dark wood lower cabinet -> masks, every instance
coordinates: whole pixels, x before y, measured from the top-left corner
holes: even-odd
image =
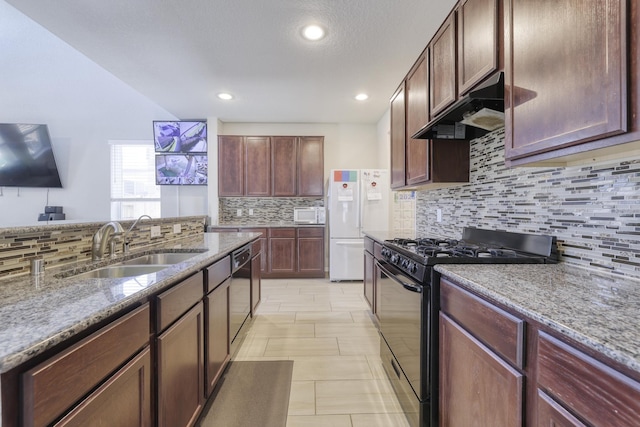
[[[371,308],[374,313],[375,305],[374,300],[375,296],[374,294],[375,290],[374,286],[375,262],[373,255],[365,250],[364,255],[364,275],[363,279],[364,289],[364,296],[367,302]]]
[[[205,316],[207,335],[205,338],[206,344],[206,380],[207,396],[211,394],[215,385],[221,376],[230,359],[229,336],[229,291],[230,279],[227,279],[215,289],[205,296]]]
[[[269,247],[270,261],[269,274],[291,274],[295,272],[296,264],[296,233],[295,228],[273,228],[269,230],[269,239],[268,243]]]
[[[193,426],[204,404],[204,382],[203,305],[201,301],[178,320],[157,338],[157,357],[158,423],[158,427],[176,427]]]
[[[324,277],[324,228],[298,228],[296,237],[297,259],[297,267],[296,272],[302,277]]]
[[[454,321],[446,315],[440,313],[440,427],[477,426],[514,427],[523,425],[523,416],[524,376],[513,368]]]
[[[151,426],[151,378],[153,374],[149,347],[146,347],[142,352],[117,372],[105,383],[83,401],[73,410],[54,426],[79,427],[100,425],[114,427],[122,427],[137,426],[144,427]]]
[[[589,427],[583,423],[571,414],[564,408],[541,390],[538,390],[537,405],[538,427]]]
[[[251,313],[252,317],[254,316],[261,299],[261,278],[260,269],[261,271],[262,258],[261,253],[259,253],[251,259]]]

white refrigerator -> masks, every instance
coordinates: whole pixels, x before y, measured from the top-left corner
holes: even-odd
[[[331,281],[354,280],[363,280],[364,266],[364,248],[363,231],[389,230],[390,190],[389,171],[376,169],[363,169],[359,170],[331,170],[328,186],[327,199],[329,234],[329,276]]]

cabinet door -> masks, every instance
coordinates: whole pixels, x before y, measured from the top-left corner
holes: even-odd
[[[259,238],[260,242],[260,250],[262,253],[261,259],[260,268],[261,273],[266,273],[268,270],[268,228],[242,228],[242,232],[257,232],[263,235]],[[255,255],[255,253],[252,254]]]
[[[244,192],[244,142],[242,136],[218,136],[218,190],[220,196],[242,196]]]
[[[297,159],[297,137],[290,137],[272,137],[272,196],[296,196]]]
[[[112,376],[108,381],[80,403],[74,410],[54,425],[64,427],[96,425],[97,420],[107,421],[109,426],[118,427],[130,427],[134,426],[145,427],[151,427],[151,376],[152,378],[150,351],[148,346],[147,348]]]
[[[324,228],[314,227],[312,228],[301,228],[297,229],[297,272],[306,277],[312,276],[317,277],[324,277]]]
[[[432,119],[455,101],[457,96],[456,85],[456,44],[455,19],[455,13],[452,13],[444,22],[434,37],[430,45],[430,114]]]
[[[367,302],[371,308],[373,313],[374,311],[375,304],[374,302],[375,298],[374,293],[374,279],[375,263],[373,255],[366,251],[364,253],[364,277],[363,281],[364,285],[364,296]]]
[[[429,179],[429,140],[421,139],[414,139],[410,137],[427,124],[429,115],[428,108],[428,68],[427,51],[416,63],[406,79],[406,128],[407,130],[406,141],[407,160],[406,181],[408,185],[424,182]]]
[[[512,427],[523,425],[523,403],[524,383],[523,376],[446,315],[440,313],[440,426],[444,427],[473,426]]]
[[[390,114],[390,118],[391,122],[390,127],[391,163],[390,167],[391,171],[391,175],[390,180],[391,184],[391,188],[400,188],[406,186],[406,160],[405,156],[406,150],[405,141],[406,143],[405,106],[405,83],[403,82],[391,99]]]
[[[461,96],[497,69],[498,63],[497,51],[498,47],[498,0],[464,0],[457,9],[458,51],[457,75],[458,79],[458,91]]]
[[[538,389],[537,400],[537,427],[588,427],[576,418],[560,405],[542,391]]]
[[[324,155],[324,137],[300,137],[298,141],[298,159],[297,192],[298,196],[324,196],[324,165],[323,161]]]
[[[157,353],[158,427],[181,427],[194,425],[204,403],[204,381],[203,304],[200,302],[157,338]]]
[[[552,0],[531,1],[527,0],[508,0],[505,7],[505,158],[513,159],[566,147],[625,132],[627,127],[627,53],[626,2],[621,0],[575,0],[559,2]]]
[[[207,395],[210,395],[215,385],[219,379],[230,358],[229,317],[229,289],[230,279],[227,279],[204,298],[206,332],[205,335],[206,355],[205,353],[206,363],[205,367],[206,373]]]
[[[271,142],[269,137],[245,137],[245,196],[261,196],[263,197],[271,195]]]
[[[280,273],[294,273],[296,265],[295,228],[276,228],[270,229],[269,246],[270,266],[269,270],[271,274]]]

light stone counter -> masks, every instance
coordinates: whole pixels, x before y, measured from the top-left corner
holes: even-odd
[[[197,236],[165,242],[138,252],[133,252],[122,258],[108,261],[79,263],[72,267],[67,266],[62,270],[49,269],[37,280],[30,276],[4,279],[0,281],[0,374],[5,372],[112,315],[145,301],[149,295],[154,294],[202,269],[247,243],[259,237],[259,233],[204,233]],[[194,257],[152,274],[141,275],[133,278],[107,279],[88,279],[74,278],[73,274],[122,260],[133,258],[140,255],[159,251],[166,252],[196,252]]]
[[[551,265],[526,265],[518,264],[504,265],[442,264],[435,267],[436,271],[479,294],[504,305],[618,362],[632,370],[640,373],[640,281],[611,275],[565,263]]]

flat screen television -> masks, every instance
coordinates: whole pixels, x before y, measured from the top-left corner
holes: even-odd
[[[47,125],[39,124],[12,124],[0,123],[0,186],[58,188],[62,187],[53,152]]]
[[[155,151],[159,153],[207,153],[207,124],[206,120],[192,120],[190,121],[153,121]]]
[[[156,185],[207,185],[207,176],[208,163],[206,155],[184,154],[166,154],[162,155],[156,155]]]

